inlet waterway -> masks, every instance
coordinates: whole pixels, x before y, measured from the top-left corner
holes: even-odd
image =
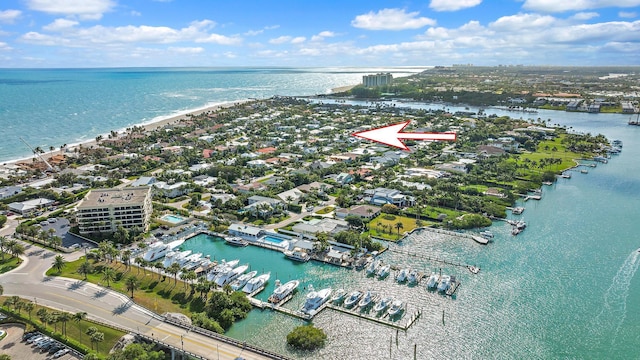
[[[269,310],[252,310],[247,318],[234,325],[228,332],[230,336],[301,359],[413,359],[415,346],[417,359],[440,358],[597,358],[618,359],[637,358],[640,345],[640,281],[636,273],[640,262],[639,219],[640,181],[636,176],[640,171],[639,128],[626,125],[629,116],[600,114],[596,115],[542,111],[522,116],[547,119],[581,132],[602,133],[611,139],[621,139],[624,144],[623,152],[585,174],[575,171],[571,179],[559,179],[555,185],[543,187],[543,200],[524,202],[525,212],[512,218],[523,218],[529,225],[518,237],[511,237],[508,224],[497,222],[491,229],[496,235],[493,242],[484,247],[469,240],[424,232],[413,235],[392,248],[480,266],[481,272],[475,276],[463,268],[431,262],[420,256],[407,256],[391,251],[382,256],[388,263],[457,275],[462,283],[454,299],[427,291],[424,286],[412,287],[395,283],[391,276],[385,280],[367,278],[364,273],[312,262],[301,264],[288,260],[279,252],[254,247],[234,248],[210,237],[200,236],[188,241],[183,247],[206,253],[217,259],[239,259],[259,272],[272,271],[270,285],[258,298],[265,299],[272,292],[275,280],[301,280],[300,292],[285,306],[296,309],[302,303],[308,286],[368,290],[395,297],[407,302],[407,317],[420,309],[422,317],[406,332],[327,309],[316,316],[312,322],[326,331],[329,340],[324,348],[312,353],[296,353],[287,348],[284,340],[287,333],[303,321]],[[498,114],[520,115],[496,110]]]

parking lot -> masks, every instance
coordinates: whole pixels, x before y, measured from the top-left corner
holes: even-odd
[[[37,347],[22,341],[22,336],[24,332],[24,327],[17,325],[0,325],[0,330],[6,331],[7,335],[4,339],[0,340],[0,353],[9,355],[13,359],[44,360],[52,359],[54,357],[47,352],[42,352]],[[80,357],[69,353],[57,359],[65,360],[80,359]]]
[[[65,218],[55,218],[55,221],[43,221],[38,224],[46,233],[51,229],[55,230],[55,235],[62,238],[62,246],[69,248],[78,243],[81,247],[85,243],[87,247],[91,248],[95,247],[95,244],[87,242],[79,238],[74,235],[69,233],[69,220]]]

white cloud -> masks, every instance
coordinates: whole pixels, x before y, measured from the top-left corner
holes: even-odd
[[[231,37],[208,32],[216,24],[210,20],[194,21],[187,27],[179,29],[163,26],[149,26],[145,25],[135,26],[131,25],[115,27],[109,27],[100,25],[84,28],[75,26],[74,21],[62,19],[58,19],[44,28],[49,31],[65,29],[64,33],[55,36],[36,32],[30,32],[22,36],[21,40],[26,42],[52,46],[56,45],[78,47],[89,47],[101,44],[153,43],[164,44],[189,41],[200,43],[213,43],[223,45],[235,45],[241,43],[242,39],[235,36]]]
[[[637,13],[635,12],[628,12],[620,11],[618,14],[619,17],[622,18],[633,18],[637,17]]]
[[[337,34],[331,31],[323,31],[315,35],[314,34],[311,38],[311,41],[320,41],[326,38],[335,37],[336,35]]]
[[[350,21],[353,27],[371,30],[397,30],[416,29],[430,25],[435,25],[436,21],[432,19],[424,17],[418,17],[419,13],[415,12],[406,13],[404,9],[383,9],[375,13],[372,11],[366,14],[356,16],[354,20]]]
[[[132,10],[130,13],[131,16],[141,16],[142,14],[142,13],[138,11]]]
[[[12,50],[12,46],[11,48],[7,43],[3,42],[0,42],[0,51],[8,51]]]
[[[549,12],[579,11],[593,9],[608,7],[623,7],[621,8],[640,6],[640,0],[571,0],[573,1],[565,0],[526,0],[523,6],[523,8],[536,11]]]
[[[292,39],[291,38],[291,43],[294,44],[299,44],[305,41],[306,39],[305,37],[299,36],[300,37],[296,37]]]
[[[587,20],[601,16],[596,12],[579,12],[575,14],[570,18],[577,20]]]
[[[27,0],[27,6],[32,10],[39,11],[51,14],[62,15],[78,15],[81,19],[94,20],[100,19],[104,13],[113,9],[116,5],[114,1],[110,0]]]
[[[22,13],[20,10],[9,9],[9,10],[0,11],[0,22],[7,23],[13,23],[16,19],[20,17]]]
[[[550,26],[556,22],[556,19],[552,16],[536,14],[515,14],[517,15],[504,16],[489,24],[492,29],[507,31],[514,31],[527,28],[544,28]]]
[[[290,41],[291,41],[292,37],[290,36],[279,36],[281,37],[274,38],[269,40],[269,43],[277,45],[280,44],[286,43]]]
[[[200,47],[169,47],[168,50],[175,53],[186,54],[195,54],[204,52],[204,48]]]
[[[60,18],[55,20],[51,23],[45,26],[43,26],[43,30],[53,32],[63,31],[72,27],[79,24],[77,21],[76,21]]]
[[[436,11],[455,11],[472,7],[479,5],[483,0],[431,0],[429,7]]]
[[[244,35],[247,36],[255,36],[263,33],[264,31],[264,29],[260,29],[262,30],[250,30],[245,32]]]

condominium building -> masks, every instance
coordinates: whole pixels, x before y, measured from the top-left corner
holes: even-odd
[[[387,85],[391,85],[393,81],[393,77],[391,73],[380,73],[372,75],[363,75],[363,85],[366,87],[371,87]]]
[[[79,225],[80,234],[95,233],[114,232],[120,225],[126,229],[137,229],[147,232],[152,212],[152,196],[150,187],[138,187],[132,188],[93,189],[89,192],[77,207],[76,219]]]

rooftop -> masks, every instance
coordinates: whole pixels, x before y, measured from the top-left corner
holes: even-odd
[[[128,188],[120,189],[116,188],[108,189],[96,189],[89,191],[78,207],[78,209],[86,208],[101,207],[129,204],[139,204],[145,201],[146,197],[150,195],[150,187],[137,187],[135,188]]]

